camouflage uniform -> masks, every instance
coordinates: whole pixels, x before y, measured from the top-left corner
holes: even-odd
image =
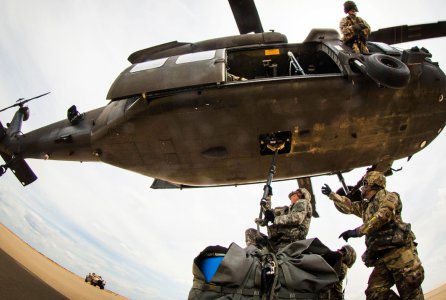
[[[332,267],[336,271],[339,280],[333,286],[330,290],[330,300],[344,300],[344,294],[343,281],[346,277],[348,269],[352,267],[356,259],[356,252],[350,245],[346,245],[337,251],[341,254],[341,259]]]
[[[363,19],[357,16],[353,15],[349,15],[345,17],[340,21],[340,30],[343,36],[342,41],[347,45],[352,48],[355,53],[363,53],[368,54],[369,52],[368,47],[367,49],[366,42],[367,38],[371,31],[370,27],[367,22]],[[355,32],[353,26],[359,24],[363,25],[365,28]]]
[[[424,299],[421,284],[424,278],[424,271],[417,253],[414,233],[410,230],[410,224],[404,223],[401,218],[402,204],[398,194],[386,191],[384,184],[370,201],[365,200],[358,202],[352,202],[349,198],[330,192],[329,197],[340,211],[346,214],[353,214],[363,219],[363,224],[356,229],[360,235],[365,235],[367,249],[362,258],[367,267],[375,267],[369,278],[368,287],[365,292],[367,299]],[[400,296],[397,296],[390,288],[395,284]],[[369,172],[375,175],[380,172]]]
[[[303,192],[304,198],[300,199],[290,206],[278,207],[273,210],[275,216],[273,225],[268,226],[268,239],[272,247],[276,250],[298,240],[305,240],[308,233],[312,215],[311,196],[309,192],[306,189],[302,188],[297,190]],[[247,229],[245,235],[247,245],[254,245],[259,246],[259,240],[256,229]],[[264,234],[263,238],[267,238]]]

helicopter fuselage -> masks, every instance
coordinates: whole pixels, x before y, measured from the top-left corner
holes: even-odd
[[[243,45],[215,50],[210,49],[189,53],[175,53],[171,56],[150,58],[137,62],[122,72],[111,88],[108,97],[112,101],[106,106],[86,113],[82,121],[74,125],[65,120],[11,139],[3,147],[2,152],[19,154],[24,158],[39,158],[76,161],[100,161],[181,186],[201,186],[234,185],[263,181],[272,159],[262,151],[260,136],[271,133],[289,133],[289,151],[278,156],[275,180],[298,178],[347,171],[359,167],[375,165],[388,169],[394,160],[410,156],[427,146],[442,130],[446,121],[446,105],[443,99],[446,92],[446,76],[437,65],[415,50],[402,52],[384,44],[370,43],[371,52],[386,55],[403,62],[410,71],[410,79],[404,87],[393,88],[385,87],[390,75],[383,65],[382,81],[367,75],[368,57],[354,53],[336,38],[319,39],[314,37],[300,44],[278,43]],[[303,69],[300,74],[290,60],[290,51]]]

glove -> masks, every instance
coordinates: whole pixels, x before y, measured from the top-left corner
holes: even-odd
[[[332,191],[330,187],[326,184],[324,184],[324,185],[321,189],[322,194],[327,195],[325,196],[329,196],[329,195]]]
[[[264,192],[266,188],[267,190],[268,188],[268,194],[266,195],[270,196],[274,195],[273,194],[271,185],[265,185],[264,188]]]
[[[260,203],[260,205],[263,210],[264,211],[265,211],[271,208],[271,204],[269,199],[262,199]]]
[[[265,220],[265,221],[273,223],[275,218],[274,212],[271,210],[266,210],[265,212],[264,210]]]
[[[361,25],[363,24],[356,24],[352,26],[352,30],[353,29],[355,33],[357,33],[363,29]]]
[[[347,243],[349,238],[356,238],[361,236],[356,228],[352,230],[348,230],[343,232],[338,238],[340,238],[342,237]]]
[[[261,226],[262,226],[262,227],[267,225],[268,221],[263,219],[257,218],[255,219],[255,223]]]

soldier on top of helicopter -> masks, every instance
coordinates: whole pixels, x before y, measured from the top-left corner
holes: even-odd
[[[370,27],[366,21],[360,17],[356,15],[358,11],[356,4],[352,1],[346,1],[344,4],[344,12],[348,15],[340,21],[340,30],[342,34],[342,41],[347,45],[352,48],[355,53],[359,53],[368,54],[369,52],[366,43],[368,37],[371,31]]]

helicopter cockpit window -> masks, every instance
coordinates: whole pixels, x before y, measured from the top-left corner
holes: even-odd
[[[192,53],[179,56],[176,62],[178,64],[182,64],[191,62],[195,62],[199,61],[208,60],[214,58],[215,56],[216,51],[214,50],[209,50],[211,51],[207,51]]]
[[[158,59],[141,63],[136,64],[130,71],[132,73],[141,71],[146,70],[157,68],[161,67],[167,60],[167,58],[161,58],[163,59]]]

